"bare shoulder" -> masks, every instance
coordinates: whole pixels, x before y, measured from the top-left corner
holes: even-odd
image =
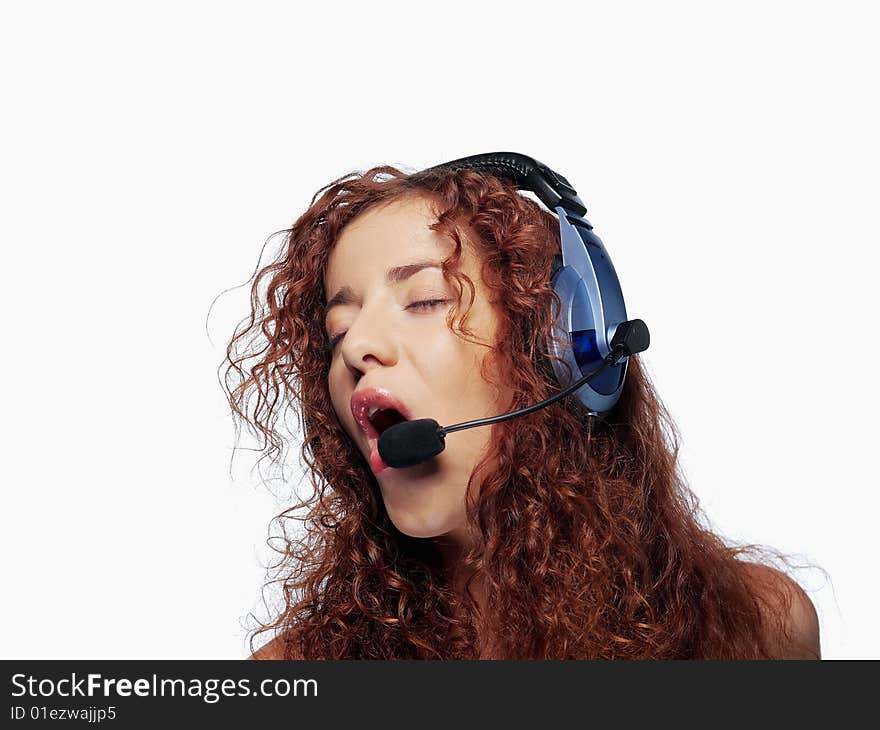
[[[251,660],[284,660],[285,638],[283,634],[274,638],[258,649],[247,659]]]
[[[780,659],[821,659],[821,654],[818,617],[814,604],[800,585],[790,577],[769,566],[752,563],[744,563],[747,577],[761,603],[780,621],[788,637],[776,636],[770,637],[772,642],[777,648]]]

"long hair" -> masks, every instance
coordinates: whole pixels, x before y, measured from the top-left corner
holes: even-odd
[[[773,656],[767,637],[783,631],[782,612],[769,612],[752,590],[741,556],[757,546],[730,546],[701,522],[702,512],[678,468],[679,433],[658,396],[638,355],[631,357],[621,398],[605,418],[591,418],[575,396],[515,420],[493,424],[491,443],[468,483],[467,516],[480,540],[461,557],[460,567],[481,574],[489,600],[481,611],[470,590],[455,590],[434,540],[405,536],[390,521],[374,475],[333,411],[327,378],[331,355],[323,325],[323,275],[331,249],[346,224],[372,206],[414,195],[432,201],[438,218],[431,227],[456,243],[442,270],[460,292],[473,283],[457,267],[464,239],[477,247],[485,285],[499,305],[500,329],[490,351],[512,392],[511,410],[532,404],[559,391],[546,346],[560,304],[549,282],[553,257],[560,247],[558,219],[501,178],[471,170],[409,173],[384,165],[338,178],[314,194],[310,206],[285,233],[281,253],[254,275],[250,296],[251,314],[237,327],[227,348],[223,383],[234,413],[261,442],[264,458],[283,460],[286,444],[278,422],[294,407],[302,435],[300,454],[313,490],[275,518],[300,524],[299,534],[283,534],[277,567],[285,601],[276,618],[256,629],[249,640],[270,629],[283,637],[286,657],[303,659],[476,658],[480,656],[515,659],[759,658]],[[467,336],[466,317],[455,306],[447,322],[457,334]],[[491,650],[479,642],[491,635]]]

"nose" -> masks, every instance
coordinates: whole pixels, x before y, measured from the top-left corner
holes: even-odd
[[[340,343],[342,357],[348,368],[353,374],[357,382],[363,374],[376,367],[387,367],[393,365],[396,359],[397,348],[387,312],[383,314],[379,307],[370,308],[363,306],[349,326]]]

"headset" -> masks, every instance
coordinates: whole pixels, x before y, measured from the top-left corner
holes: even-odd
[[[422,170],[417,176],[440,169],[469,169],[486,172],[514,183],[518,188],[533,192],[546,207],[558,216],[560,226],[561,254],[555,254],[550,283],[562,303],[554,327],[554,335],[571,346],[567,347],[552,340],[548,342],[548,351],[561,360],[551,360],[558,384],[564,388],[597,367],[611,351],[611,343],[617,326],[627,320],[624,298],[615,269],[604,245],[585,216],[587,208],[566,178],[533,158],[515,152],[493,152],[464,157]],[[611,410],[620,397],[627,371],[628,357],[604,370],[577,390],[577,395],[591,416],[601,416]],[[570,375],[563,362],[571,368]]]
[[[629,355],[648,349],[650,338],[648,328],[641,319],[628,320],[621,288],[616,272],[606,249],[585,217],[587,209],[568,180],[534,158],[515,152],[492,152],[460,158],[413,173],[414,180],[438,171],[469,169],[487,173],[514,183],[517,188],[533,192],[546,207],[558,216],[560,227],[561,252],[554,255],[550,282],[561,305],[552,328],[546,351],[558,359],[551,359],[556,378],[562,390],[545,400],[514,412],[443,427],[430,417],[402,422],[385,429],[378,439],[378,452],[386,466],[403,468],[426,461],[444,450],[446,433],[492,424],[531,413],[575,392],[591,417],[603,417],[619,400],[625,380]]]

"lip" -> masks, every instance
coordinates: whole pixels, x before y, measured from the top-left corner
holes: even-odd
[[[370,422],[367,416],[369,409],[374,406],[381,408],[395,409],[407,420],[412,420],[412,414],[404,403],[388,389],[380,386],[371,386],[355,392],[350,400],[350,408],[355,421],[366,436],[370,447],[370,466],[376,475],[388,467],[379,455],[377,445],[380,434]]]

